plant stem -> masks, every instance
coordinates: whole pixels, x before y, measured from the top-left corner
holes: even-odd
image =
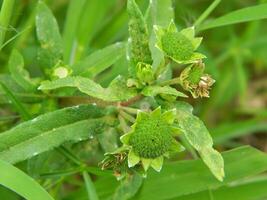
[[[10,22],[11,16],[13,12],[13,8],[14,6],[15,0],[4,0],[2,4],[0,16],[0,45],[1,47],[3,43],[5,38],[6,31],[8,28]]]
[[[91,200],[97,200],[99,199],[97,194],[93,183],[89,174],[85,171],[83,173],[83,178],[85,182],[86,188],[88,195],[88,199]]]
[[[221,1],[222,0],[214,0],[212,4],[201,14],[199,18],[195,21],[194,26],[199,26],[210,14],[217,6]]]

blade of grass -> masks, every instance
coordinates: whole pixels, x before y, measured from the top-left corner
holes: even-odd
[[[67,12],[66,20],[65,22],[63,34],[64,50],[64,61],[69,64],[73,64],[75,52],[77,49],[77,45],[75,45],[77,41],[75,40],[77,39],[76,37],[77,33],[76,30],[80,22],[80,17],[86,1],[84,0],[78,0],[74,1],[70,1]]]
[[[214,0],[212,4],[201,14],[199,18],[195,21],[194,26],[199,26],[210,14],[218,5],[221,1],[222,0]]]
[[[17,168],[5,162],[0,160],[0,171],[5,173],[0,173],[0,184],[12,190],[23,197],[28,200],[36,200],[37,196],[39,200],[53,200],[53,198],[46,192],[44,188],[43,188],[35,181],[33,179]]]
[[[199,31],[200,31],[217,27],[245,22],[267,18],[267,11],[266,13],[267,8],[267,4],[266,3],[264,4],[257,5],[255,6],[247,7],[242,9],[236,10],[218,18],[206,23],[201,26],[200,25]]]
[[[90,176],[89,175],[85,170],[83,173],[83,178],[85,182],[87,193],[88,195],[88,199],[91,200],[97,200],[99,199],[97,194],[96,191],[96,190]]]
[[[1,8],[0,19],[0,45],[1,47],[4,42],[6,31],[8,28],[10,22],[11,16],[13,12],[13,8],[15,3],[15,0],[4,0]]]
[[[14,107],[19,113],[24,120],[28,120],[32,118],[31,117],[29,113],[28,113],[24,107],[16,97],[6,85],[1,82],[0,83],[0,84],[5,92],[7,96],[11,102]]]

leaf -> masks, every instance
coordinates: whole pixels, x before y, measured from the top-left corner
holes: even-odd
[[[36,181],[17,168],[1,160],[0,161],[0,171],[3,173],[0,173],[0,184],[12,190],[23,197],[28,200],[36,200],[36,197],[38,197],[38,200],[53,200],[53,199]]]
[[[10,163],[16,163],[34,156],[41,153],[52,149],[68,141],[77,142],[81,140],[84,140],[93,135],[103,126],[104,120],[99,118],[104,116],[104,111],[92,105],[80,105],[82,106],[71,107],[59,110],[42,115],[29,121],[24,122],[13,128],[0,134],[0,159],[4,160]]]
[[[217,200],[234,199],[243,200],[262,199],[262,200],[266,198],[267,194],[266,188],[267,186],[267,177],[265,176],[261,177],[251,178],[246,180],[246,179],[240,181],[234,184],[222,187],[212,190],[199,192],[197,193],[191,194],[177,198],[174,199],[176,200],[204,200],[209,199],[210,196]]]
[[[112,199],[115,200],[127,200],[133,197],[137,193],[143,182],[143,179],[139,174],[135,173],[135,174],[127,176],[120,184],[117,188],[114,194]]]
[[[248,7],[231,12],[225,15],[206,23],[205,23],[201,26],[200,26],[199,30],[204,30],[222,26],[234,24],[251,21],[256,20],[264,19],[267,18],[267,14],[266,12],[267,8],[267,4],[261,4],[259,5]]]
[[[213,178],[208,170],[203,164],[201,160],[181,161],[166,164],[163,168],[160,174],[150,171],[139,193],[134,199],[139,200],[143,200],[150,199],[157,200],[170,199],[193,193],[210,189],[215,189],[219,187],[241,179],[246,177],[255,175],[263,172],[267,170],[267,155],[251,147],[246,146],[225,152],[222,154],[224,158],[226,175],[225,179],[222,183]]]
[[[231,139],[250,134],[267,131],[267,125],[266,120],[267,116],[263,118],[255,119],[251,119],[234,122],[229,123],[225,123],[211,130],[212,135],[215,144],[221,144]]]
[[[40,61],[41,66],[44,68],[50,68],[52,67],[59,62],[62,58],[63,51],[62,40],[56,20],[51,11],[45,4],[44,2],[40,1],[39,2],[37,8],[37,12],[35,20],[36,24],[37,37],[41,45],[41,49],[38,53],[38,57]]]
[[[111,82],[108,88],[104,88],[90,79],[85,78],[77,76],[75,77],[68,77],[60,79],[53,81],[49,81],[43,82],[39,88],[37,89],[44,90],[50,90],[65,87],[74,87],[81,91],[81,92],[93,97],[104,100],[105,101],[121,101],[128,100],[133,97],[137,95],[137,93],[135,89],[127,88],[126,84],[126,80],[120,76],[119,76]]]
[[[176,89],[169,86],[160,86],[154,85],[156,86],[149,86],[145,87],[142,91],[142,94],[146,96],[155,96],[160,94],[171,95],[175,96],[176,97],[187,97],[186,95],[181,92],[177,91]]]
[[[71,65],[73,72],[74,75],[80,75],[92,78],[94,77],[108,68],[118,60],[124,55],[126,54],[126,48],[125,43],[120,43],[120,42],[106,47],[101,50],[96,51],[82,60],[76,64],[75,63],[72,67]]]
[[[12,77],[17,83],[19,85],[26,91],[34,91],[36,87],[31,80],[29,76],[29,72],[24,69],[24,61],[22,56],[17,50],[13,50],[9,59],[8,66]]]
[[[177,109],[177,121],[179,125],[182,129],[184,133],[185,137],[188,141],[199,153],[204,162],[209,168],[214,175],[218,180],[222,181],[224,177],[224,163],[223,159],[220,154],[220,153],[213,149],[213,142],[211,137],[207,129],[201,120],[195,116],[190,112],[182,110]]]
[[[149,47],[149,38],[147,25],[144,19],[144,17],[138,6],[135,1],[136,0],[128,0],[127,3],[127,9],[129,16],[129,23],[128,23],[130,39],[129,38],[130,54],[130,63],[129,72],[131,76],[135,77],[135,73],[136,73],[135,69],[136,65],[140,62],[148,64],[152,64],[152,60],[151,53]]]

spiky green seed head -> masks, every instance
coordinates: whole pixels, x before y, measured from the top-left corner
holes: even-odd
[[[167,33],[163,35],[161,40],[162,46],[163,51],[169,56],[174,58],[177,60],[189,60],[193,54],[194,52],[194,48],[190,40],[182,34],[178,32],[174,33],[172,32],[168,33],[167,31]]]
[[[182,30],[179,33],[173,21],[172,20],[170,24],[167,28],[163,28],[159,26],[154,26],[154,30],[156,34],[157,39],[156,46],[158,48],[163,52],[164,52],[166,56],[170,58],[176,62],[182,64],[186,64],[195,63],[204,58],[206,56],[195,51],[199,46],[203,38],[195,37],[195,34],[194,27],[190,27]]]
[[[177,129],[175,129],[173,125],[175,117],[176,110],[172,110],[161,113],[161,109],[160,107],[150,113],[142,112],[138,113],[136,121],[132,127],[132,131],[122,136],[121,141],[131,149],[128,156],[128,166],[133,167],[141,161],[145,170],[147,170],[149,166],[153,167],[156,171],[160,171],[163,161],[163,156],[167,155],[171,151],[179,151],[183,150],[182,146],[175,140],[174,135]]]

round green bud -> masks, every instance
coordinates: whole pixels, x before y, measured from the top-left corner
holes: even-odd
[[[162,48],[168,56],[172,57],[178,60],[179,61],[189,60],[194,52],[194,47],[189,39],[182,34],[178,32],[168,32],[163,35],[161,40],[162,44]]]
[[[154,119],[155,118],[150,118],[147,120],[143,120],[140,122],[136,124],[134,133],[131,136],[129,140],[129,144],[131,145],[134,152],[136,154],[140,157],[150,159],[156,158],[165,154],[169,150],[173,140],[171,127],[165,121],[160,118]]]

